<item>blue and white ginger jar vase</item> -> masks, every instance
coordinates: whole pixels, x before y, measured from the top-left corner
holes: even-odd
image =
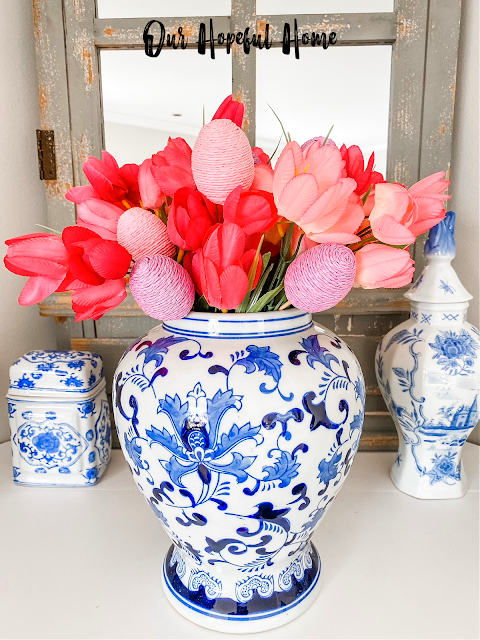
[[[405,295],[411,302],[411,314],[409,319],[388,333],[379,344],[376,357],[376,373],[381,392],[395,423],[399,437],[399,451],[391,472],[391,478],[398,489],[417,498],[428,499],[460,498],[464,495],[468,486],[461,462],[462,447],[477,423],[480,385],[479,331],[466,321],[468,302],[472,297],[464,288],[450,263],[455,255],[454,227],[455,223],[455,212],[449,212],[444,220],[431,229],[425,248],[425,253],[428,263],[420,277]]]
[[[99,481],[106,469],[110,459],[111,441],[110,411],[106,393],[102,359],[99,355],[88,352],[70,351],[37,350],[28,352],[10,367],[10,385],[7,395],[12,450],[13,474],[16,484],[50,486],[91,486]]]
[[[345,480],[358,447],[364,414],[365,390],[361,369],[352,351],[330,331],[312,323],[311,315],[295,309],[281,312],[242,314],[192,313],[182,320],[165,322],[134,343],[121,360],[114,377],[114,413],[123,451],[136,483],[173,542],[164,560],[163,585],[168,600],[183,616],[207,628],[236,633],[262,632],[292,621],[312,604],[318,594],[321,565],[319,556],[311,541],[312,534]]]

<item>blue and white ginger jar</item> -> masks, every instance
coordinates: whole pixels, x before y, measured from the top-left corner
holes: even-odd
[[[51,486],[87,486],[95,484],[102,476],[109,462],[111,446],[110,412],[106,394],[102,360],[99,355],[87,352],[71,351],[47,351],[40,350],[27,353],[10,367],[10,385],[7,395],[13,459],[14,480],[17,484]]]
[[[376,357],[376,373],[381,392],[395,423],[399,437],[399,451],[391,472],[391,478],[398,489],[417,498],[428,499],[458,498],[464,495],[468,485],[461,463],[462,447],[478,421],[478,413],[480,382],[479,331],[466,321],[468,302],[472,297],[464,288],[450,263],[455,255],[454,227],[455,213],[450,211],[444,220],[431,229],[425,248],[425,253],[428,263],[420,277],[405,295],[411,302],[411,314],[409,319],[388,333],[379,344]]]
[[[168,601],[185,617],[207,628],[236,633],[262,632],[293,620],[312,604],[318,593],[321,563],[310,537],[345,480],[358,447],[364,414],[365,390],[361,369],[352,351],[330,331],[312,323],[311,315],[295,309],[281,312],[242,314],[192,313],[183,320],[164,322],[135,343],[122,358],[114,378],[114,414],[123,451],[136,483],[173,542],[164,561],[163,584]]]

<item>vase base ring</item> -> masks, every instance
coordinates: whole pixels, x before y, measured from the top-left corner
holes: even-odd
[[[257,598],[254,607],[255,611],[248,611],[249,603],[240,603],[224,598],[209,600],[205,598],[204,592],[191,592],[186,589],[175,574],[168,570],[169,560],[173,549],[173,545],[166,556],[162,573],[162,585],[167,599],[176,611],[189,620],[205,628],[226,633],[253,633],[264,632],[287,624],[303,614],[314,602],[318,596],[321,584],[321,562],[317,551],[312,544],[313,564],[309,574],[308,582],[301,585],[293,579],[293,585],[291,590],[287,592],[274,592],[273,596],[264,600]]]

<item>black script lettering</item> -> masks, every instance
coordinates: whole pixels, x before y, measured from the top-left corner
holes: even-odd
[[[236,37],[234,33],[228,33],[227,36],[226,41],[227,39],[227,54],[229,54],[231,49],[231,45],[235,42],[235,37]]]
[[[244,35],[242,32],[238,32],[236,35],[236,43],[239,44],[239,45],[244,43]]]
[[[210,19],[210,45],[211,59],[215,59],[215,52],[214,48],[215,46],[215,42],[213,28],[213,21],[214,20]]]
[[[204,55],[205,54],[206,46],[206,36],[205,23],[200,23],[199,32],[199,36],[197,50],[200,55]]]
[[[290,54],[290,27],[289,23],[285,23],[284,28],[283,39],[282,50],[283,54],[288,55]]]
[[[165,29],[163,23],[156,20],[150,20],[145,27],[143,34],[143,39],[145,46],[145,54],[149,57],[155,57],[159,56],[164,44],[165,38]],[[154,36],[149,33],[150,28],[155,23],[160,26],[160,37],[158,45],[156,45],[156,50],[154,53],[153,48]]]
[[[224,44],[225,40],[225,36],[223,32],[222,32],[218,34],[218,36],[217,41],[219,46],[221,46]]]
[[[294,22],[294,43],[295,55],[295,59],[299,59],[299,48],[298,29],[297,20],[295,17]]]

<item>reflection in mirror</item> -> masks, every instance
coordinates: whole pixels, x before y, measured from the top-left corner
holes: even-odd
[[[297,0],[293,4],[291,0],[256,0],[256,12],[260,15],[281,15],[285,14],[292,15],[333,13],[357,13],[394,12],[394,0]]]
[[[154,17],[207,16],[229,16],[231,7],[230,0],[196,0],[176,0],[173,2],[170,0],[97,0],[97,14],[99,18],[121,18]]]
[[[268,105],[272,107],[293,139],[300,144],[316,136],[326,136],[331,126],[335,125],[330,136],[339,146],[356,144],[361,148],[367,160],[371,152],[375,151],[375,170],[385,173],[387,148],[391,57],[391,46],[346,47],[322,49],[303,47],[300,52],[300,60],[284,55],[281,49],[263,50],[257,53],[257,117],[256,122],[257,142],[270,156],[282,135],[280,124]],[[283,137],[276,158],[285,144]]]
[[[203,108],[205,108],[205,122],[209,121],[224,98],[231,93],[231,56],[219,55],[213,60],[206,56],[199,56],[196,50],[179,50],[163,50],[159,58],[148,58],[143,51],[123,50],[101,52],[101,69],[103,108],[105,131],[105,148],[112,153],[120,164],[139,163],[165,147],[169,137],[183,137],[192,147],[203,123]]]

